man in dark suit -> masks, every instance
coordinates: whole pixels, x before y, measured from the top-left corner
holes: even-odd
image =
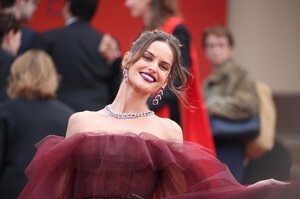
[[[105,36],[90,27],[89,23],[95,12],[98,4],[98,0],[66,0],[63,10],[63,14],[66,26],[61,28],[50,31],[41,35],[41,45],[43,49],[51,55],[61,76],[61,83],[58,92],[58,98],[70,106],[76,111],[91,110],[99,110],[109,103],[115,93],[113,81],[118,74],[119,66],[116,62],[112,63],[105,56],[99,52],[99,46]]]
[[[20,46],[21,40],[21,27],[19,21],[13,16],[15,15],[2,13],[0,15],[0,102],[7,100],[8,98],[6,91],[7,89],[7,81],[9,74],[10,69],[13,62],[15,58],[15,56]]]
[[[35,11],[36,11],[39,0],[0,0],[0,3],[2,8],[1,12],[4,13],[9,13],[14,15],[16,19],[22,22],[23,23],[30,21]],[[17,55],[19,55],[31,48],[32,48],[34,40],[38,37],[38,34],[33,30],[25,26],[22,26],[21,29],[22,34],[21,41],[21,45],[18,51]]]
[[[14,60],[14,56],[12,54],[1,48],[0,49],[0,65],[1,63],[0,72],[0,102],[4,101],[9,98],[8,97],[6,93],[7,85],[7,80],[11,64],[12,64]]]

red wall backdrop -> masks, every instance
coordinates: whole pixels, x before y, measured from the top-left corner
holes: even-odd
[[[190,31],[192,39],[196,44],[199,54],[201,76],[204,78],[209,73],[211,69],[204,56],[201,46],[201,33],[203,29],[212,25],[219,24],[226,25],[227,7],[227,0],[180,0],[179,3],[183,17],[184,17],[187,26]],[[131,41],[133,41],[142,28],[143,24],[141,20],[131,18],[129,10],[124,7],[124,0],[100,0],[100,4],[96,15],[92,21],[92,26],[98,30],[103,32],[107,32],[116,37],[120,42],[122,54],[129,48]],[[39,7],[32,20],[28,25],[30,27],[38,31],[43,32],[55,28],[60,27],[64,25],[63,19],[61,15],[61,10],[63,6],[64,0],[41,0]]]

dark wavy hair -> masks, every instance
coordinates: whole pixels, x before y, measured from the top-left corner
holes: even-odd
[[[181,64],[181,54],[180,49],[181,45],[179,40],[174,36],[158,30],[154,30],[152,31],[146,31],[142,33],[135,42],[133,42],[130,50],[131,56],[128,62],[128,66],[132,65],[140,59],[151,44],[156,41],[162,41],[167,43],[170,47],[173,53],[174,58],[169,76],[168,82],[168,86],[171,91],[175,93],[180,100],[184,100],[185,98],[183,94],[183,91],[185,87],[187,79],[186,76],[188,72]],[[177,82],[179,78],[180,84],[175,83],[175,79]]]
[[[11,7],[15,4],[16,0],[0,0],[0,6],[2,9]]]
[[[10,32],[12,29],[14,33],[20,31],[21,27],[21,25],[19,21],[15,18],[13,14],[0,13],[0,44],[2,44],[4,36],[9,32]]]
[[[78,17],[83,20],[86,21],[90,21],[94,15],[96,11],[99,1],[100,0],[65,0],[70,3],[70,10],[73,16]]]

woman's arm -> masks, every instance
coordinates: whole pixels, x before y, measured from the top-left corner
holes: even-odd
[[[161,197],[166,197],[179,194],[184,193],[186,188],[185,179],[183,174],[177,167],[173,165],[170,165],[160,171],[159,175],[160,179],[160,182],[157,194]],[[168,130],[169,140],[183,143],[183,135],[181,127],[175,122],[169,119],[165,127],[169,129]],[[182,150],[179,147],[178,150]]]

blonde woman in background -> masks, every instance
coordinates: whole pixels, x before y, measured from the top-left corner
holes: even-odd
[[[34,144],[50,133],[60,135],[64,135],[67,125],[68,118],[73,112],[73,110],[59,101],[55,100],[57,87],[59,83],[57,74],[53,63],[50,57],[44,51],[29,50],[15,60],[11,68],[9,79],[8,94],[11,99],[0,104],[0,194],[1,198],[11,199],[16,198],[27,182],[24,171],[36,151]]]

